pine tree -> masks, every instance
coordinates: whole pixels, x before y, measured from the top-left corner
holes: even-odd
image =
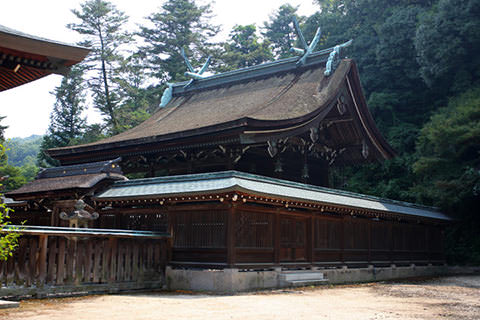
[[[116,79],[123,60],[122,50],[126,45],[132,41],[131,36],[123,30],[124,24],[128,21],[128,17],[109,2],[102,0],[88,0],[81,4],[81,10],[71,10],[80,21],[79,23],[72,23],[67,25],[67,27],[85,36],[85,40],[79,44],[88,47],[92,49],[91,54],[85,59],[83,63],[90,72],[86,73],[88,83],[93,91],[95,106],[105,118],[109,131],[114,134],[120,132],[120,125],[118,115],[120,104],[119,97],[117,92],[118,86]]]
[[[4,135],[5,129],[9,128],[7,127],[9,126],[5,126],[0,124],[0,143],[3,143],[5,141],[5,137]],[[0,116],[0,122],[4,120],[7,117],[5,116]]]
[[[272,43],[271,45],[276,58],[284,58],[292,55],[289,51],[297,37],[292,26],[292,20],[294,16],[301,22],[304,18],[297,15],[298,7],[294,7],[289,4],[284,4],[271,16],[269,21],[264,23],[264,27],[265,31],[261,34]]]
[[[273,60],[273,55],[270,49],[270,42],[266,40],[261,41],[256,32],[257,31],[255,25],[236,25],[230,33],[230,38],[227,42],[223,44],[223,51],[220,60],[220,65],[219,70],[224,71],[256,65]]]
[[[47,134],[43,138],[38,158],[39,166],[45,166],[58,164],[43,152],[50,148],[61,147],[74,144],[82,138],[86,125],[86,121],[82,114],[85,109],[85,86],[82,78],[84,71],[81,66],[74,66],[66,77],[63,78],[61,84],[56,88],[53,93],[56,99],[50,118],[50,123]]]
[[[168,81],[174,82],[186,79],[184,75],[186,69],[184,61],[179,51],[183,48],[194,66],[209,55],[212,49],[209,40],[218,33],[219,28],[209,23],[208,19],[211,12],[209,4],[202,6],[197,5],[194,0],[168,0],[162,6],[160,11],[152,14],[147,18],[153,26],[141,26],[141,30],[138,35],[145,41],[146,46],[142,47],[140,52],[145,58],[151,73],[154,77],[164,83]]]

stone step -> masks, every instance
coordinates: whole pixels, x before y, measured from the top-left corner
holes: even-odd
[[[291,286],[303,286],[318,285],[327,283],[329,281],[326,279],[321,279],[317,280],[299,280],[287,281],[287,283]]]
[[[284,280],[288,282],[293,281],[303,281],[314,280],[312,281],[319,280],[324,280],[324,276],[322,272],[308,271],[295,271],[293,272],[282,272],[280,275],[280,279]]]

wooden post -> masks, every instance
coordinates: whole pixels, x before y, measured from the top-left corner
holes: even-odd
[[[307,231],[307,235],[308,247],[307,245],[308,251],[308,255],[307,259],[311,264],[313,266],[315,258],[314,257],[314,251],[315,243],[314,245],[315,239],[315,219],[316,219],[314,215],[311,216],[313,217],[308,218]]]
[[[56,275],[58,266],[56,262],[57,246],[57,237],[53,237],[55,238],[50,238],[48,248],[48,259],[47,272],[46,283],[50,285],[53,285],[55,276]]]
[[[231,207],[228,211],[227,222],[227,235],[226,239],[227,243],[227,264],[229,267],[233,267],[235,263],[236,254],[235,251],[235,217],[236,205],[235,203],[231,203]]]
[[[63,284],[64,280],[65,260],[65,244],[67,240],[64,238],[59,238],[58,241],[58,246],[57,263],[57,267],[56,284],[58,285]]]
[[[371,263],[372,259],[371,248],[372,250],[371,232],[372,234],[372,222],[371,220],[367,220],[367,229],[368,247],[368,263]]]
[[[47,259],[47,254],[48,236],[46,235],[40,235],[39,238],[39,254],[37,262],[38,269],[39,271],[39,275],[38,279],[40,284],[43,285],[45,282],[46,277]]]
[[[117,248],[117,239],[115,238],[110,238],[108,241],[108,249],[109,247],[108,254],[108,259],[110,268],[108,281],[112,283],[115,282],[116,268]]]
[[[345,216],[343,216],[340,221],[341,221],[340,236],[340,257],[339,257],[341,262],[344,263],[345,263],[344,255],[345,243]]]
[[[280,214],[277,209],[277,212],[275,212],[274,223],[274,261],[275,265],[279,265],[280,263]]]
[[[389,221],[390,235],[390,256],[390,260],[391,264],[393,264],[395,259],[394,246],[394,240],[395,242],[394,235],[394,230],[393,225],[394,227],[393,221]]]

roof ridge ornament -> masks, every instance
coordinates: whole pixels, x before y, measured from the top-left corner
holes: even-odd
[[[319,41],[321,36],[321,29],[319,26],[317,29],[314,37],[309,46],[308,45],[299,26],[298,21],[294,15],[292,19],[295,30],[304,49],[292,47],[289,52],[291,52],[302,55],[296,64],[297,67],[304,65],[308,56],[313,52]]]
[[[167,83],[167,87],[168,86],[164,91],[162,95],[161,100],[159,107],[166,107],[166,106],[171,100],[173,96],[173,83]]]
[[[187,87],[195,80],[203,79],[207,77],[202,74],[205,72],[209,65],[211,60],[211,56],[208,56],[207,60],[206,61],[203,65],[198,72],[196,72],[185,53],[184,49],[182,47],[181,49],[181,54],[189,71],[187,71],[183,74],[192,78],[185,86],[186,87]]]
[[[340,53],[341,49],[347,47],[351,45],[353,41],[353,39],[350,40],[340,45],[336,45],[331,52],[328,58],[326,65],[326,69],[324,72],[324,76],[329,76],[334,72],[340,61]]]

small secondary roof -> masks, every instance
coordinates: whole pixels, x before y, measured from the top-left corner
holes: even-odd
[[[109,181],[122,180],[126,179],[117,163],[121,160],[119,159],[114,160],[90,163],[86,164],[56,167],[44,169],[38,173],[36,179],[11,192],[6,195],[17,200],[31,199],[38,195],[47,196],[47,194],[55,197],[57,192],[63,191],[82,190],[89,190],[103,181]]]
[[[99,201],[109,201],[130,199],[161,198],[165,197],[237,191],[251,194],[274,197],[296,201],[305,201],[327,205],[339,205],[353,208],[373,210],[382,212],[444,220],[450,220],[449,217],[434,208],[404,202],[385,199],[305,184],[251,174],[235,171],[224,171],[226,172],[208,173],[163,177],[115,182],[111,187],[96,197]]]

